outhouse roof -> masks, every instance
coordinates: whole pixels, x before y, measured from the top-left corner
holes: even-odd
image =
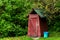
[[[44,14],[44,10],[40,9],[34,9],[34,10],[41,18],[45,18]]]

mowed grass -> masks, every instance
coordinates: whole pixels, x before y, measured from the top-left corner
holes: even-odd
[[[37,40],[60,40],[60,37],[49,37],[47,38],[40,38]]]
[[[42,37],[37,40],[60,40],[60,32],[51,32],[50,31],[49,36],[48,38],[44,38]]]
[[[0,38],[0,40],[34,40],[30,37],[26,36],[21,36],[19,37],[10,37]],[[51,37],[45,38],[41,37],[38,39],[36,40],[60,40],[60,37]]]
[[[21,36],[23,37],[12,37],[0,38],[0,40],[34,40],[32,38],[25,36]],[[48,38],[40,38],[37,40],[60,40],[60,37],[50,37]]]
[[[33,39],[27,36],[21,36],[19,37],[10,37],[0,38],[0,40],[33,40]]]

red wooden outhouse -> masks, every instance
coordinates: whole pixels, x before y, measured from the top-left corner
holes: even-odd
[[[43,32],[46,31],[47,31],[48,28],[47,27],[46,17],[44,15],[43,11],[40,9],[32,9],[31,13],[29,13],[28,20],[28,36],[33,37],[39,37],[43,36]]]

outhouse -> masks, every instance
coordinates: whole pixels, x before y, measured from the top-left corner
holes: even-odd
[[[48,27],[47,26],[46,17],[44,15],[43,11],[40,9],[31,9],[33,10],[29,13],[28,20],[28,36],[33,37],[39,37],[43,36],[43,32],[46,31],[47,31]]]

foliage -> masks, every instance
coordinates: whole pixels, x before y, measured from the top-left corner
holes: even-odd
[[[27,17],[25,17],[29,14],[27,14],[29,10],[30,8],[31,10],[31,2],[30,2],[26,0],[0,0],[0,37],[2,37],[7,36],[5,37],[10,36],[18,36],[23,35],[27,33]]]
[[[47,17],[47,20],[48,22],[47,23],[48,24],[48,27],[50,31],[59,31],[60,30],[59,27],[60,25],[59,26],[60,18],[59,17],[60,17],[60,5],[59,5],[60,4],[60,0],[37,0],[36,2],[34,1],[35,2],[34,4],[36,4],[34,5],[36,8],[44,9],[45,10],[44,12],[46,17]],[[35,5],[36,5],[36,6]]]
[[[59,26],[60,20],[59,22],[60,18],[59,19],[60,15],[60,4],[59,6],[60,1],[59,0],[55,1],[57,0],[44,0],[46,1],[41,0],[37,1],[38,0],[29,0],[31,1],[27,0],[0,0],[0,37],[9,36],[16,36],[25,35],[27,32],[27,26],[28,20],[27,16],[29,11],[30,11],[31,8],[40,8],[46,10],[44,11],[46,18],[47,16],[47,18],[49,29],[49,31],[51,27],[51,31],[53,29],[55,31],[59,31],[60,29],[59,28],[60,24]],[[57,28],[57,29],[56,30],[56,28]]]

